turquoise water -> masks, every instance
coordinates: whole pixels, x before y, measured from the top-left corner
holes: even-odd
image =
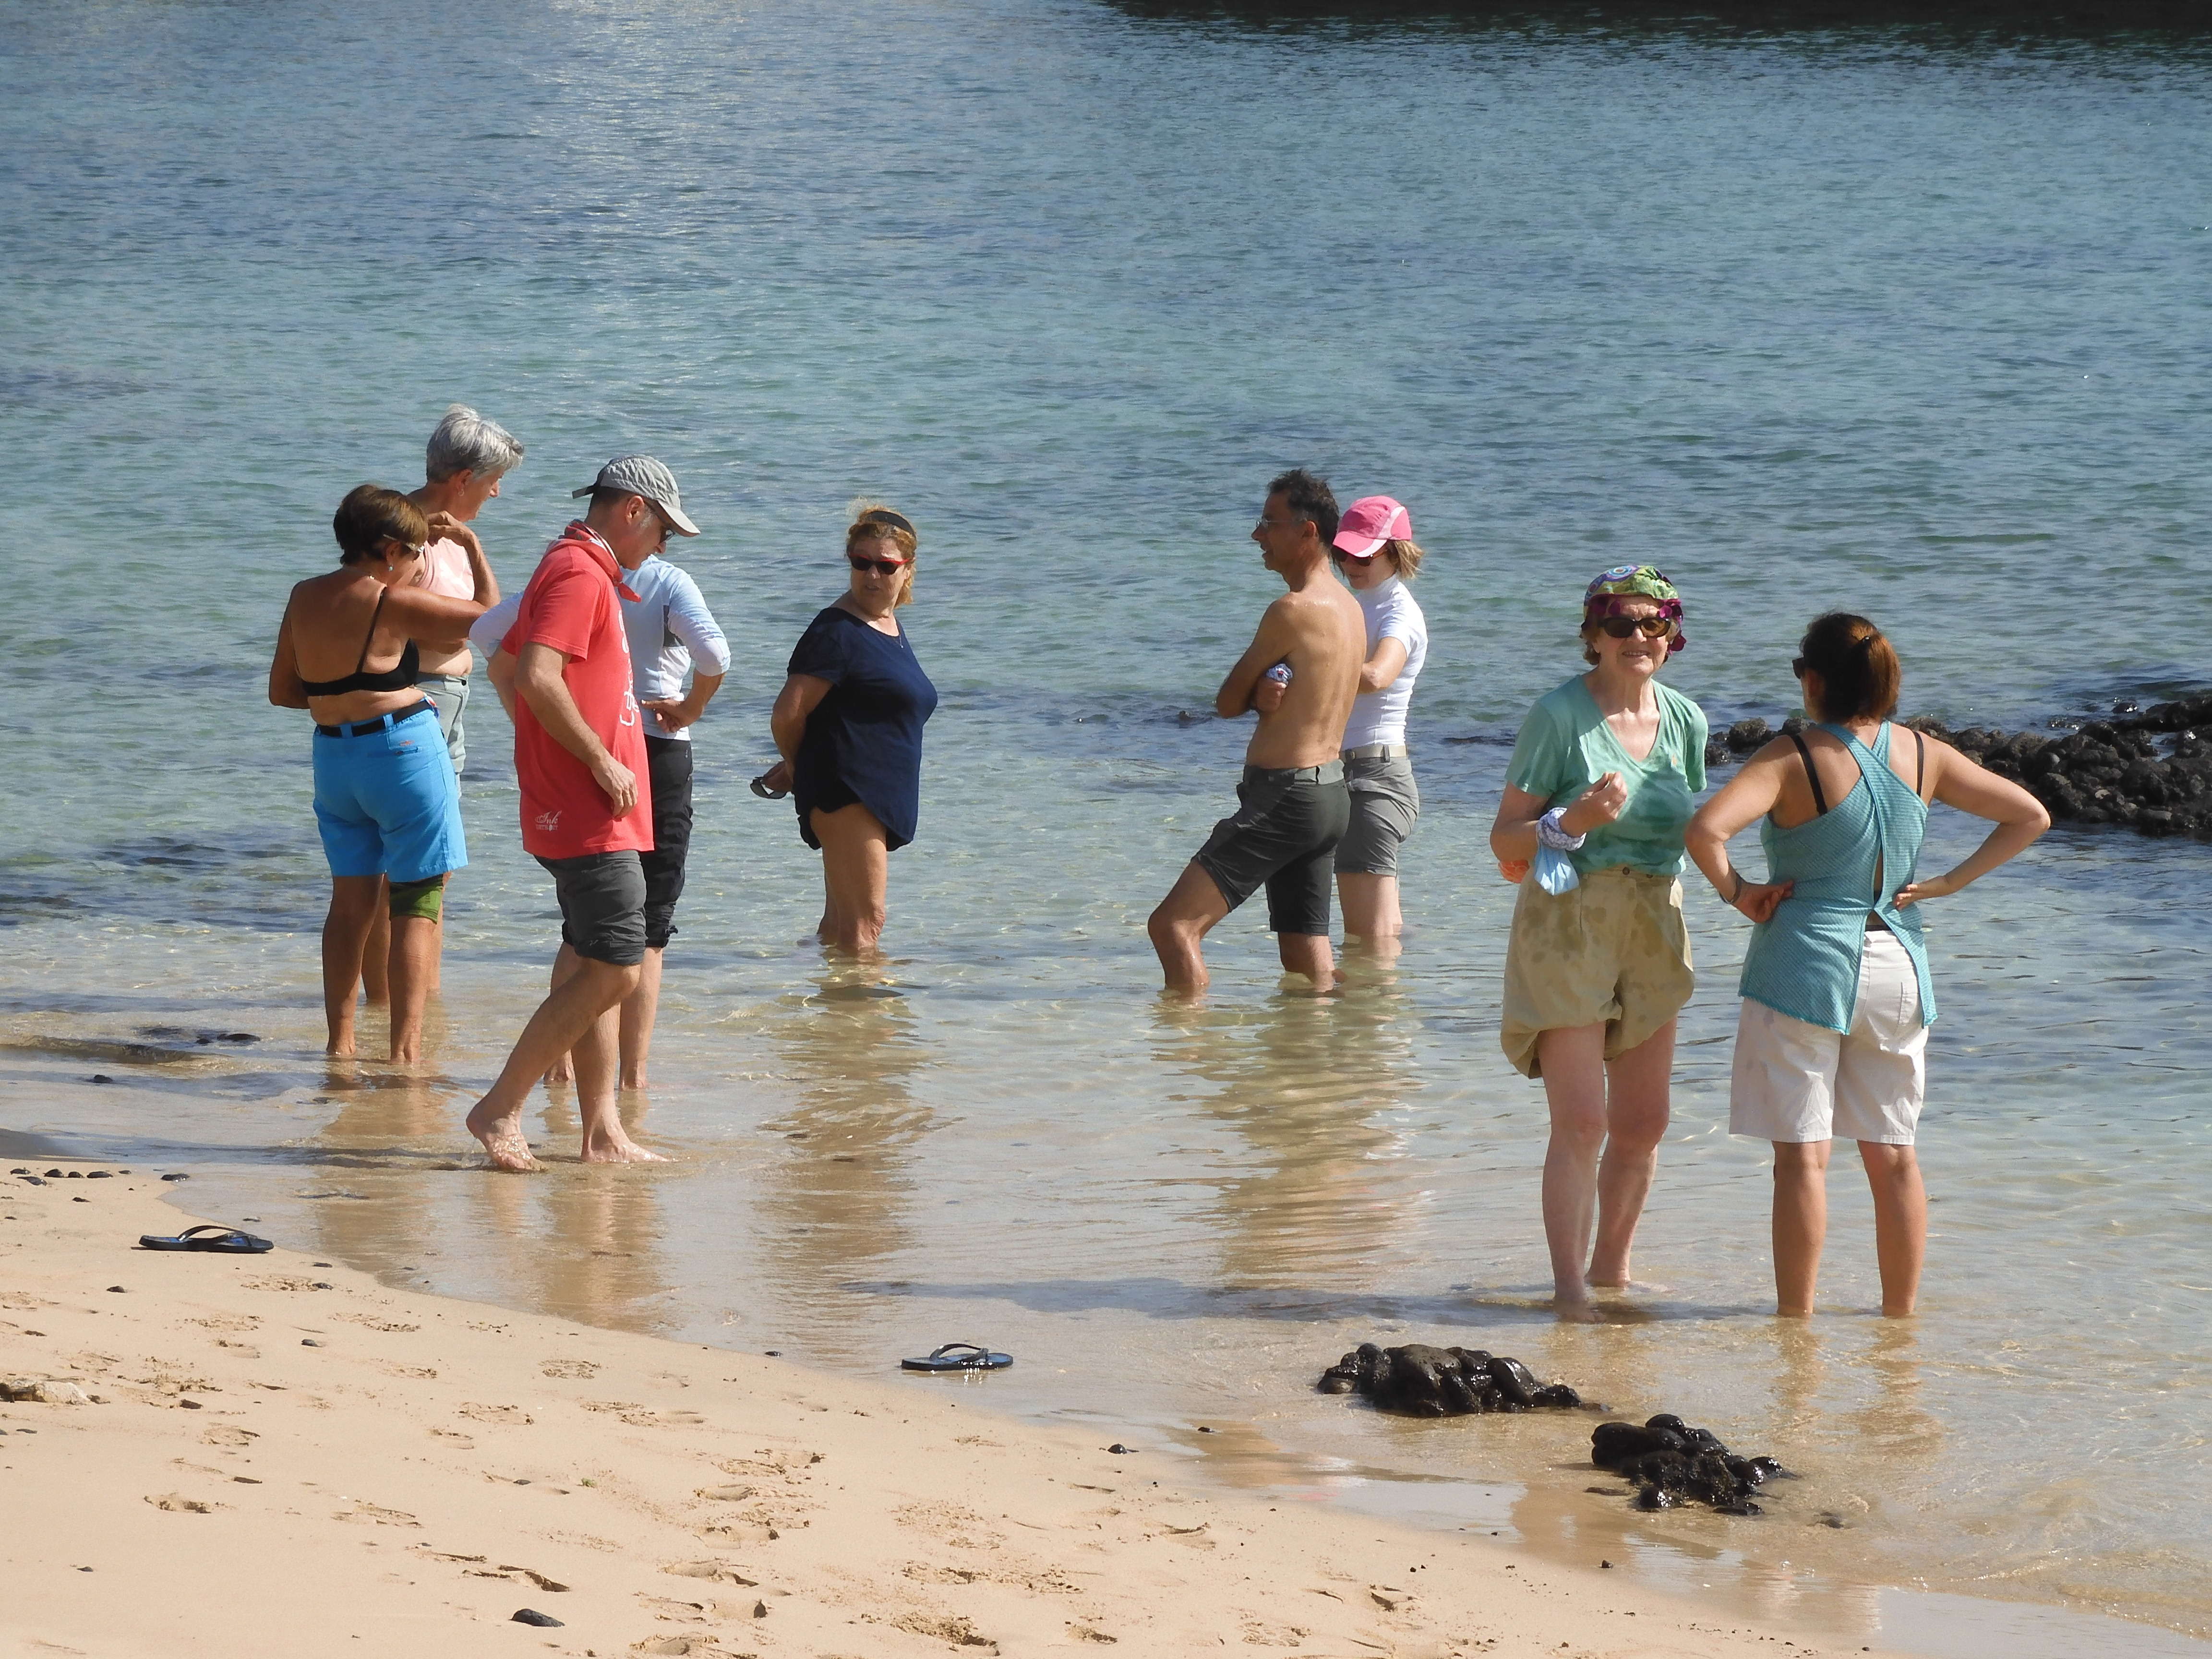
[[[1795,630],[1833,603],[1872,613],[1899,642],[1911,708],[2007,725],[2203,685],[2212,144],[2212,52],[2202,40],[1218,19],[1075,4],[449,9],[376,4],[0,6],[0,433],[13,454],[15,602],[0,619],[1,909],[0,1127],[196,1171],[194,1202],[417,1283],[859,1370],[971,1334],[1023,1355],[993,1399],[1185,1448],[1229,1478],[1510,1494],[1471,1512],[1565,1552],[1615,1536],[1656,1583],[1720,1572],[1785,1612],[1880,1633],[1864,1585],[1923,1583],[2207,1631],[2206,1392],[2204,848],[2065,832],[1930,917],[1943,1004],[1923,1152],[1938,1204],[1925,1314],[1908,1334],[1875,1321],[1866,1200],[1839,1167],[1824,1316],[1802,1338],[1766,1322],[1765,1151],[1723,1133],[1738,924],[1700,891],[1688,900],[1703,975],[1638,1272],[1662,1285],[1642,1321],[1563,1332],[1540,1316],[1541,1100],[1497,1055],[1497,990],[1510,899],[1482,852],[1510,732],[1526,702],[1574,671],[1574,595],[1598,567],[1649,557],[1684,586],[1693,646],[1668,672],[1719,721],[1783,710]],[[519,581],[601,459],[641,447],[671,463],[707,536],[683,548],[738,653],[699,744],[701,817],[645,1127],[681,1164],[499,1183],[459,1170],[458,1119],[527,1013],[552,937],[548,885],[518,848],[498,714],[480,704],[430,1079],[324,1068],[313,970],[325,875],[309,822],[304,718],[267,708],[261,683],[285,588],[329,562],[328,511],[362,477],[410,485],[423,436],[455,398],[513,427],[530,454],[478,522],[504,578]],[[1419,588],[1435,638],[1413,730],[1427,813],[1407,856],[1407,951],[1326,1005],[1280,992],[1256,915],[1219,930],[1210,1006],[1164,1012],[1140,921],[1225,802],[1243,734],[1197,712],[1273,590],[1245,537],[1267,477],[1293,462],[1407,501],[1433,560]],[[918,842],[895,862],[889,984],[841,982],[805,945],[819,890],[787,811],[746,793],[790,642],[840,583],[841,508],[863,490],[894,501],[925,529],[915,641],[939,687]],[[1676,1410],[1809,1471],[1761,1525],[1621,1515],[1571,1468],[1576,1424],[1394,1425],[1303,1392],[1344,1347],[1382,1331],[1497,1346],[1629,1411]],[[153,1065],[105,1047],[160,1026],[258,1032],[264,1043]]]

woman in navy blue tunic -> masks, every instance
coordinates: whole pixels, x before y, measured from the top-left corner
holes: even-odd
[[[853,953],[872,953],[885,923],[889,853],[912,840],[917,825],[922,729],[938,699],[894,613],[911,601],[917,540],[911,523],[889,508],[863,503],[856,511],[845,540],[850,574],[848,592],[816,616],[790,658],[787,681],[771,714],[771,731],[783,763],[763,782],[793,789],[802,839],[823,853],[826,904],[817,934],[825,945]]]

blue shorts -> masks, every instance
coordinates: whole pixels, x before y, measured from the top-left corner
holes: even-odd
[[[352,728],[319,728],[313,741],[314,810],[331,872],[335,878],[385,875],[395,882],[422,881],[467,864],[455,771],[438,720],[427,703],[417,712],[385,726],[339,736],[329,733]]]

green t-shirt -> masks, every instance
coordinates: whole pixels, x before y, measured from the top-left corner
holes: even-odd
[[[1648,758],[1639,763],[1628,755],[1601,714],[1580,675],[1536,701],[1519,731],[1507,774],[1509,784],[1556,807],[1569,805],[1607,771],[1618,772],[1629,789],[1628,799],[1619,819],[1589,831],[1582,848],[1571,855],[1577,871],[1586,873],[1623,865],[1656,874],[1680,874],[1684,864],[1683,836],[1697,793],[1704,789],[1708,721],[1697,703],[1662,684],[1655,685],[1660,705],[1660,730]]]

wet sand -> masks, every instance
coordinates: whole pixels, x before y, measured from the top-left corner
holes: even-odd
[[[498,1640],[568,1654],[1014,1655],[1118,1646],[1164,1655],[1246,1646],[1334,1655],[1719,1655],[1863,1651],[1643,1591],[1602,1569],[1550,1566],[1490,1542],[1179,1483],[1158,1448],[1110,1453],[1109,1436],[1015,1423],[988,1412],[988,1380],[852,1381],[778,1361],[391,1289],[342,1265],[283,1250],[247,1257],[137,1251],[137,1236],[190,1225],[151,1170],[40,1161],[40,1185],[0,1175],[0,1336],[8,1377],[68,1379],[88,1401],[0,1404],[0,1463],[11,1492],[0,1625],[33,1651],[131,1656],[480,1651]],[[464,1635],[532,1607],[561,1626]]]

